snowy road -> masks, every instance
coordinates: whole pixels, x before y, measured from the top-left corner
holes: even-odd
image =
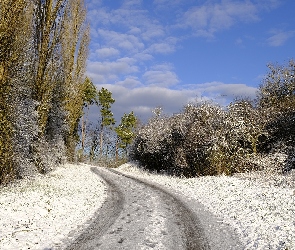
[[[99,168],[91,168],[94,172],[104,179],[108,188],[108,197],[100,211],[98,216],[82,235],[79,236],[72,245],[67,248],[68,250],[81,249],[174,249],[210,249],[197,217],[181,200],[167,191],[155,185],[126,176],[118,172]]]

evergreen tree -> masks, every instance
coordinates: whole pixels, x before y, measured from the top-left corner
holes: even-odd
[[[83,102],[84,110],[86,107],[87,111],[86,116],[84,111],[81,123],[81,138],[82,150],[84,153],[85,142],[86,138],[87,124],[87,118],[89,111],[89,107],[94,104],[98,105],[98,92],[95,86],[91,80],[87,77],[86,78],[83,84]]]
[[[128,114],[124,114],[122,118],[121,119],[121,123],[115,128],[115,132],[116,132],[120,143],[118,145],[118,141],[117,139],[116,148],[116,161],[118,157],[118,147],[123,149],[127,150],[128,144],[129,146],[132,142],[135,135],[134,132],[134,128],[136,127],[137,121],[136,116],[135,116],[133,111]]]
[[[98,93],[98,97],[100,108],[101,120],[101,124],[100,143],[100,154],[102,157],[103,147],[103,138],[104,128],[106,128],[110,126],[115,124],[115,120],[111,111],[111,103],[112,105],[115,101],[112,97],[112,93],[108,90],[102,87],[102,88]]]

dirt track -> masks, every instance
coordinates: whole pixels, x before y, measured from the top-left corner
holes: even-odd
[[[108,197],[96,218],[94,218],[90,226],[67,248],[68,250],[81,249],[124,249],[128,250],[147,249],[210,249],[209,246],[197,217],[183,202],[174,195],[166,190],[153,184],[130,177],[117,172],[108,170],[101,168],[92,168],[92,171],[102,177],[105,181],[108,188]]]

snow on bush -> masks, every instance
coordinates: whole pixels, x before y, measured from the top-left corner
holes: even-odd
[[[182,113],[174,115],[170,117],[160,116],[153,117],[149,122],[138,131],[131,149],[130,156],[132,160],[137,160],[148,169],[160,171],[163,170],[170,174],[189,176],[204,175],[213,175],[223,173],[230,174],[250,170],[256,167],[249,160],[251,154],[256,153],[256,145],[262,129],[252,121],[257,121],[258,112],[255,112],[250,102],[244,101],[240,101],[229,107],[229,112],[210,102],[190,104],[185,107]]]

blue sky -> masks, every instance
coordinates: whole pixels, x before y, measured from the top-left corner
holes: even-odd
[[[162,106],[165,113],[178,113],[184,105],[197,99],[212,99],[224,106],[236,97],[254,97],[257,89],[267,71],[267,63],[274,63],[285,64],[291,59],[295,59],[295,0],[148,0],[86,0],[88,12],[88,17],[91,27],[91,40],[87,70],[87,74],[98,88],[105,87],[111,91],[116,102],[113,106],[113,111],[117,120],[124,114],[133,110],[139,118],[145,121],[151,114],[151,110],[158,106]]]

